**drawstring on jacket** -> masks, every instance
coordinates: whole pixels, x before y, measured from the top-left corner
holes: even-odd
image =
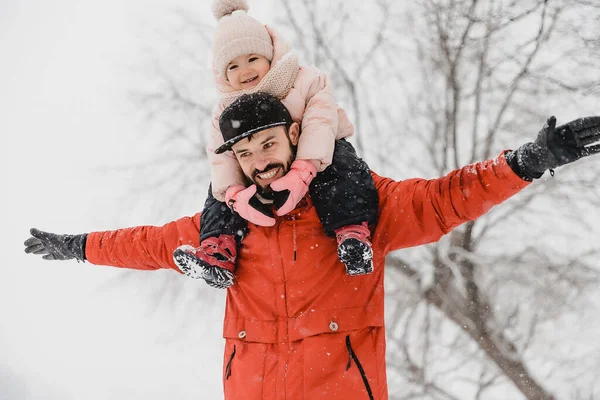
[[[297,238],[296,221],[295,216],[292,216],[293,228],[293,260],[296,261],[297,257]]]
[[[358,358],[354,352],[352,348],[349,335],[346,335],[346,346],[349,353],[349,357],[348,362],[346,368],[346,372],[351,366],[353,360],[358,368],[367,391],[370,400],[374,400],[373,394],[364,370]]]

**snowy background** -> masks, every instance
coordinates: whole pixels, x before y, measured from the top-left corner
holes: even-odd
[[[210,59],[205,47],[200,47],[191,68],[187,58],[170,57],[198,45],[185,42],[196,25],[180,25],[181,16],[194,15],[194,22],[214,25],[207,1],[81,1],[0,0],[0,170],[3,198],[0,243],[3,256],[0,271],[0,399],[222,399],[221,388],[223,294],[199,282],[188,281],[169,271],[131,272],[70,262],[49,262],[24,254],[22,244],[32,227],[59,233],[78,233],[144,224],[159,224],[197,212],[202,203],[206,186],[206,165],[196,140],[165,143],[166,132],[176,131],[167,118],[149,122],[144,110],[153,107],[142,94],[158,90],[152,78],[162,71],[192,88],[198,104],[212,104],[210,76],[205,75]],[[483,244],[475,260],[495,273],[480,278],[509,337],[536,378],[562,399],[600,398],[595,378],[600,372],[597,262],[598,232],[595,228],[599,191],[594,184],[598,169],[588,160],[562,174],[563,193],[546,181],[530,192],[543,195],[535,203],[540,207],[522,217],[497,221],[498,234]],[[388,317],[390,398],[457,399],[524,399],[467,338],[422,301],[432,270],[427,263],[432,254],[400,253],[401,264],[418,266],[420,278],[411,285],[390,265]],[[371,134],[361,136],[357,145],[374,168],[398,179],[419,175],[431,177],[448,170],[449,165],[440,165],[439,171],[423,168],[439,160],[425,143],[416,151],[401,151],[417,143],[397,127],[428,130],[431,125],[397,123],[415,112],[409,94],[423,92],[419,68],[401,66],[398,60],[417,53],[411,40],[384,32],[395,52],[366,53],[391,85],[377,88],[378,99],[366,84],[356,90],[377,110],[398,109],[390,120],[378,117],[378,127],[362,113],[361,128]],[[526,85],[526,92],[537,100],[528,102],[525,95],[515,96],[525,118],[509,118],[492,150],[495,156],[500,150],[532,139],[549,111],[563,120],[597,112],[597,90],[574,89],[563,92]],[[578,275],[551,274],[556,269],[524,271],[524,266],[537,266],[540,254],[518,253],[522,243],[563,253],[562,268],[571,268],[574,262],[568,255],[589,254]],[[324,51],[315,51],[286,25],[294,44],[307,49],[303,56],[328,71],[337,69]],[[272,15],[276,1],[250,1],[252,16],[280,28],[283,14]],[[360,115],[351,100],[347,76],[333,76],[351,117]],[[374,8],[360,11],[367,24],[363,27],[365,47],[369,47],[367,32],[376,31],[379,16]],[[187,155],[186,170],[155,160],[175,158],[179,151]],[[600,81],[598,70],[590,59],[591,69],[582,66],[574,75]],[[161,172],[182,179],[187,191],[163,184]],[[353,70],[355,82],[373,79],[373,66]],[[349,59],[355,56],[353,45],[361,41],[347,39]],[[382,143],[399,152],[386,156],[380,150]],[[437,252],[453,247],[450,238],[435,248]],[[535,326],[535,340],[523,340],[531,326]],[[203,125],[192,117],[188,122],[198,131]],[[383,127],[392,128],[391,136],[382,136]],[[409,372],[422,371],[422,382]],[[394,12],[386,23],[394,29]],[[434,338],[425,346],[421,341],[424,336]],[[569,210],[584,218],[570,219]],[[392,78],[409,70],[399,82]],[[531,228],[535,221],[548,229]],[[517,37],[535,29],[522,28]],[[431,76],[427,83],[434,86],[439,83]],[[391,97],[387,89],[403,95]],[[558,40],[555,46],[571,46]],[[461,356],[473,354],[467,363]],[[174,111],[172,121],[182,117]],[[511,130],[522,134],[501,134]],[[512,207],[531,207],[514,203]]]
[[[77,233],[141,224],[161,224],[169,220],[153,215],[143,200],[137,208],[122,209],[122,199],[129,196],[132,176],[107,169],[143,158],[148,147],[136,134],[142,129],[129,115],[132,68],[142,55],[139,32],[146,29],[148,21],[158,19],[175,4],[171,1],[7,1],[0,1],[0,106],[2,209],[1,249],[4,255],[0,271],[0,400],[56,399],[174,399],[221,398],[222,320],[224,293],[211,290],[203,283],[180,280],[183,295],[176,304],[161,296],[153,287],[173,272],[138,274],[124,281],[123,271],[72,262],[43,262],[37,258],[24,256],[22,243],[31,227],[57,232]],[[196,290],[206,293],[205,304],[195,304],[190,300]],[[175,215],[188,215],[197,209],[175,210]],[[203,204],[200,195],[195,201],[198,208]],[[173,193],[163,192],[160,196],[171,197]]]

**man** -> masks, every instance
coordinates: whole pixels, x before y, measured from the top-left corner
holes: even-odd
[[[347,276],[336,254],[336,240],[325,234],[310,196],[305,197],[288,216],[278,217],[274,227],[263,227],[250,224],[239,255],[236,284],[228,288],[223,334],[226,340],[223,371],[225,399],[387,399],[385,349],[383,268],[386,254],[393,250],[434,242],[460,224],[475,219],[524,188],[546,171],[600,151],[600,145],[588,146],[600,140],[600,117],[578,119],[557,128],[555,118],[550,118],[534,142],[525,144],[515,151],[503,152],[498,158],[471,165],[434,180],[414,179],[398,182],[373,174],[379,200],[378,222],[372,231],[374,273],[358,277]],[[146,226],[80,235],[58,235],[35,230],[25,244],[27,253],[42,254],[45,259],[80,259],[94,264],[139,269],[177,268],[170,254],[180,245],[198,246],[200,215],[183,218],[160,227]],[[244,172],[266,194],[272,181],[285,173],[293,156],[300,129],[296,124],[277,124],[285,108],[279,101],[259,95],[247,95],[232,104],[224,115],[231,121],[248,120],[243,124],[235,123],[223,131],[225,141],[237,157]],[[209,281],[217,278],[208,270],[196,270],[196,274]]]

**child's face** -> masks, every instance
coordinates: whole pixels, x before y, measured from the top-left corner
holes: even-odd
[[[246,54],[237,57],[228,64],[226,71],[226,75],[227,79],[234,90],[250,89],[254,87],[260,82],[270,69],[270,61],[265,57],[260,55],[250,54]]]

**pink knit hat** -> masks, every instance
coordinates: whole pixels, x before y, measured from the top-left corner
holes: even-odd
[[[252,17],[248,16],[246,12],[249,8],[246,0],[214,0],[212,6],[212,10],[218,22],[213,44],[213,54],[214,66],[218,74],[225,77],[227,65],[235,58],[241,55],[248,54],[255,54],[264,56],[271,62],[273,55],[273,45],[269,34],[264,25]]]

